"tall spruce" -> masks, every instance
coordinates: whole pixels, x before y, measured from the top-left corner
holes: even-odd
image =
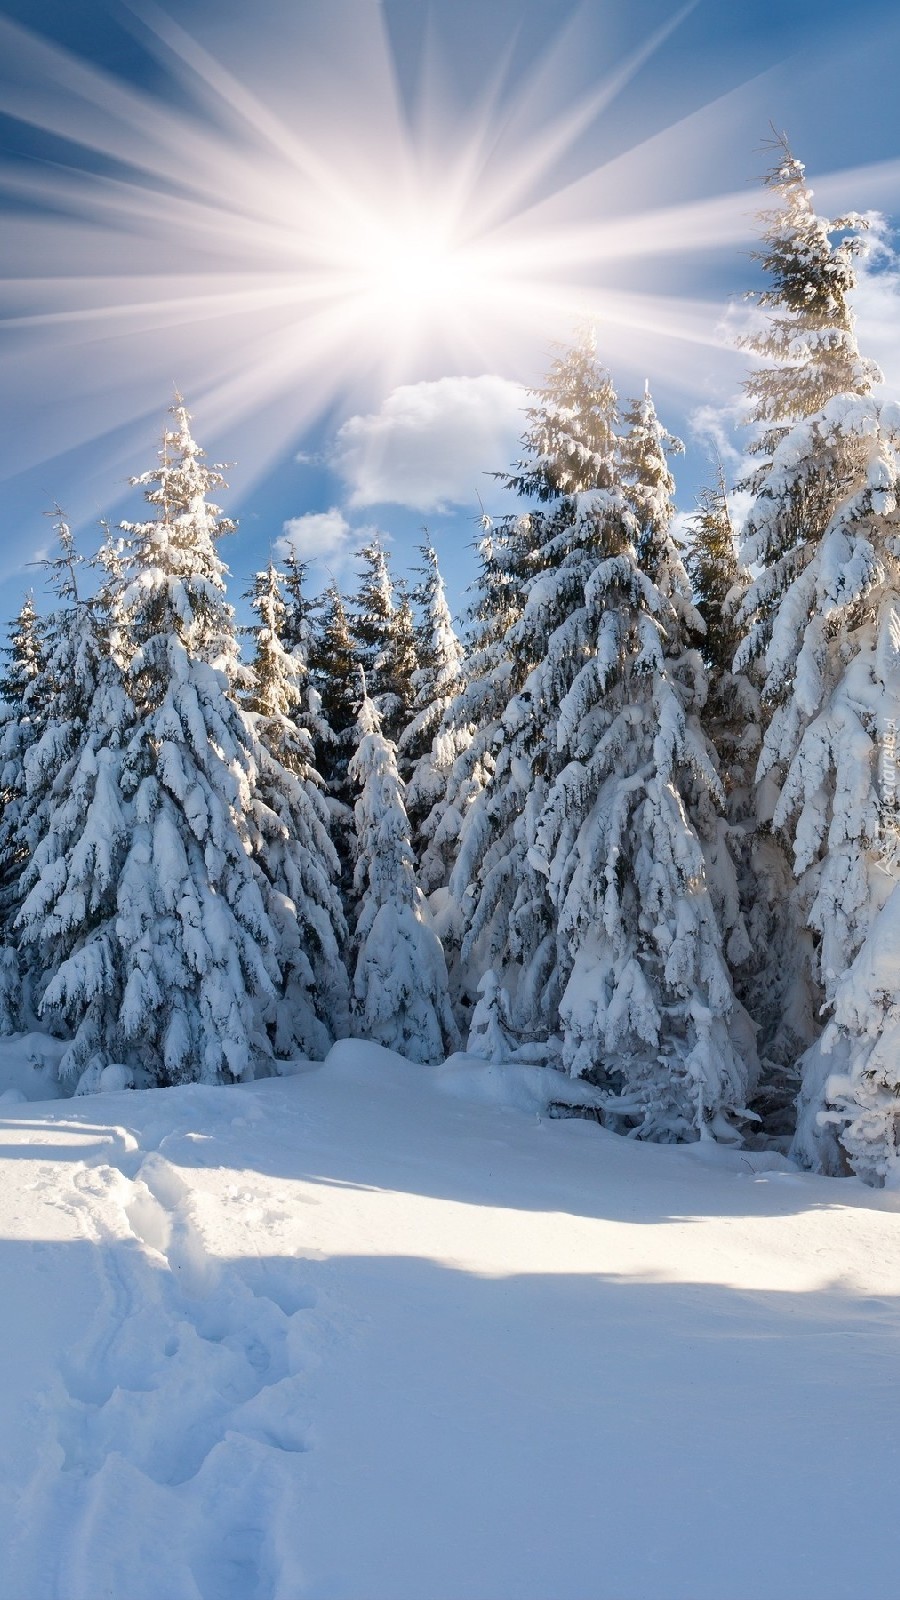
[[[605,1090],[609,1124],[658,1140],[711,1136],[733,1140],[744,1116],[752,1071],[752,1031],[734,997],[692,811],[700,794],[721,802],[721,787],[697,718],[706,691],[704,667],[694,643],[700,624],[672,532],[671,480],[665,457],[672,443],[647,394],[629,408],[630,431],[619,450],[607,449],[601,482],[573,498],[571,527],[560,536],[571,557],[534,587],[539,605],[550,583],[560,597],[570,581],[566,626],[581,648],[563,652],[555,720],[556,761],[528,856],[546,875],[565,987],[561,1003],[565,1061],[571,1073],[586,1075]]]
[[[284,647],[282,633],[288,614],[279,571],[271,561],[255,578],[248,598],[258,621],[249,629],[255,644],[245,708],[258,745],[250,814],[256,831],[253,850],[266,882],[265,906],[277,936],[280,979],[274,1023],[269,1030],[279,1057],[300,1051],[321,1059],[335,1038],[347,1032],[349,996],[343,954],[346,930],[338,889],[340,865],[331,836],[331,816],[313,760],[313,740],[300,721],[302,663]]]
[[[536,867],[532,848],[548,786],[558,769],[557,725],[560,700],[591,647],[581,592],[583,576],[593,561],[596,529],[576,515],[577,496],[584,492],[611,488],[614,474],[616,401],[608,376],[596,362],[594,335],[589,335],[554,361],[546,387],[536,391],[522,443],[526,453],[507,480],[508,486],[541,501],[546,509],[528,513],[529,573],[524,582],[522,614],[509,627],[502,646],[509,669],[505,685],[507,693],[494,736],[490,778],[467,812],[451,886],[467,917],[461,958],[479,975],[492,968],[508,994],[506,1009],[523,1042],[546,1037],[556,1029],[562,981],[554,914],[543,873]]]
[[[40,1018],[71,1037],[58,1067],[60,1077],[84,1090],[100,1086],[104,1068],[119,1059],[121,1042],[117,1019],[124,989],[117,931],[117,892],[134,818],[122,792],[123,753],[134,728],[134,711],[120,668],[111,655],[110,573],[98,556],[101,581],[97,593],[86,598],[79,580],[81,562],[64,519],[58,522],[59,554],[46,563],[57,604],[49,619],[44,728],[26,759],[25,823],[30,855],[21,879],[22,902],[15,926]]]
[[[18,884],[21,871],[29,853],[21,830],[21,819],[25,790],[25,762],[27,751],[39,738],[43,724],[43,705],[46,695],[47,626],[35,608],[33,593],[29,592],[9,630],[9,643],[4,649],[7,665],[0,682],[0,929],[8,937],[18,908]]]
[[[900,1163],[900,1009],[888,970],[900,927],[900,854],[897,849],[896,788],[891,759],[900,672],[900,513],[897,508],[900,411],[870,394],[880,374],[858,351],[850,302],[862,223],[854,216],[831,222],[816,215],[802,167],[782,140],[769,181],[778,205],[765,215],[763,262],[771,282],[759,297],[771,321],[749,344],[769,365],[747,380],[759,431],[744,559],[761,570],[747,591],[740,614],[748,632],[736,659],[739,668],[761,655],[769,716],[758,773],[781,789],[772,820],[790,840],[802,912],[815,942],[815,970],[828,1020],[822,1037],[806,1052],[795,1153],[805,1162],[836,1172],[847,1161],[868,1182],[882,1181]]]
[[[333,579],[324,593],[311,638],[309,659],[310,683],[317,697],[316,708],[322,727],[316,739],[316,761],[331,794],[341,802],[349,793],[347,771],[358,702],[357,675],[354,646],[344,600]]]
[[[420,579],[414,595],[420,613],[415,642],[417,664],[412,677],[414,696],[410,716],[399,741],[399,754],[410,770],[406,802],[419,857],[426,852],[429,843],[422,837],[422,824],[446,790],[445,752],[435,749],[435,739],[461,685],[463,651],[455,631],[434,546],[427,542],[420,546]],[[442,876],[438,865],[437,880]]]
[[[9,644],[4,649],[8,664],[0,682],[0,1033],[7,1034],[20,1028],[32,1013],[29,998],[30,982],[23,987],[15,920],[21,901],[21,877],[28,860],[29,848],[23,825],[23,810],[26,804],[26,758],[42,731],[47,646],[45,621],[36,612],[33,595],[29,593],[9,630]]]
[[[414,697],[413,679],[417,664],[412,610],[404,585],[395,585],[392,579],[387,555],[380,541],[375,539],[361,549],[358,556],[361,564],[359,586],[351,601],[350,628],[354,643],[357,668],[364,672],[369,694],[377,708],[387,737],[394,743],[398,740],[408,720]]]
[[[118,1018],[125,1057],[145,1079],[164,1083],[252,1076],[255,1064],[271,1052],[266,1026],[273,1019],[280,980],[276,932],[268,915],[249,822],[259,763],[251,728],[232,695],[240,674],[232,609],[225,598],[224,569],[216,544],[233,527],[210,498],[224,483],[220,469],[207,466],[191,434],[188,411],[177,398],[156,467],[133,480],[157,514],[149,521],[123,524],[123,587],[118,599],[118,638],[137,721],[125,754],[123,790],[134,811],[129,846],[117,888],[117,930],[124,983]]]
[[[701,805],[695,813],[707,860],[709,878],[735,991],[756,1025],[759,1077],[752,1104],[768,1132],[782,1136],[792,1130],[795,1098],[799,1088],[798,1058],[816,1035],[809,981],[810,941],[795,910],[793,873],[781,837],[770,827],[774,799],[770,784],[754,784],[764,718],[756,666],[737,673],[731,669],[740,640],[737,612],[751,579],[739,561],[725,478],[720,464],[715,485],[702,491],[690,526],[686,565],[705,627],[701,650],[708,669],[709,692],[702,713],[702,726],[716,753],[726,806]]]

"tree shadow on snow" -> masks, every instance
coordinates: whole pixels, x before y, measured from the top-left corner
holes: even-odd
[[[103,1592],[117,1571],[131,1573],[135,1594],[189,1591],[182,1568],[204,1600],[287,1592],[365,1600],[548,1600],[807,1600],[877,1592],[895,1561],[893,1462],[900,1428],[900,1394],[891,1378],[900,1307],[894,1298],[857,1299],[838,1288],[801,1295],[585,1272],[487,1277],[415,1257],[359,1255],[321,1260],[274,1254],[213,1260],[205,1277],[184,1278],[175,1257],[124,1238],[107,1244],[0,1244],[0,1274],[9,1344],[3,1487],[24,1487],[32,1531],[32,1600],[51,1596],[59,1569],[74,1600]],[[43,1499],[30,1498],[29,1474],[41,1463]],[[833,1538],[836,1505],[854,1539]]]

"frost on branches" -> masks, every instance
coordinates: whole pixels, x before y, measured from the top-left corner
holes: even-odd
[[[355,807],[357,854],[354,888],[358,903],[354,944],[355,956],[352,997],[355,1032],[417,1061],[436,1062],[456,1046],[456,1029],[450,1005],[445,957],[423,896],[416,883],[408,823],[394,745],[382,735],[379,713],[371,699],[364,694],[357,724],[359,741],[350,765],[350,777],[361,791]]]

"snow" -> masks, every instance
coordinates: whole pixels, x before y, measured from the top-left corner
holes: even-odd
[[[562,1078],[537,1066],[489,1066],[459,1055],[438,1068],[415,1066],[370,1043],[339,1042],[323,1065],[293,1062],[290,1076],[228,1087],[197,1085],[26,1104],[33,1036],[5,1043],[0,1054],[0,1217],[4,1351],[0,1371],[0,1526],[7,1595],[30,1600],[602,1600],[848,1600],[889,1590],[896,1559],[895,1481],[900,1400],[894,1378],[900,1284],[896,1193],[799,1172],[783,1157],[700,1144],[664,1148],[618,1138],[590,1122],[546,1115]]]

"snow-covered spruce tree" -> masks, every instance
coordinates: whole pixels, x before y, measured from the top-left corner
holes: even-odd
[[[379,713],[372,700],[364,693],[357,724],[359,741],[350,765],[350,776],[361,792],[355,806],[357,854],[354,888],[358,903],[354,944],[355,961],[352,1002],[355,1032],[419,1062],[439,1061],[458,1042],[449,999],[447,971],[442,946],[432,926],[427,904],[416,883],[402,784],[397,770],[395,746],[382,735]]]
[[[110,578],[102,551],[96,562],[103,574],[98,593],[88,599],[79,591],[78,572],[81,562],[64,519],[58,522],[59,554],[46,563],[58,603],[48,622],[45,708],[41,736],[27,753],[23,822],[31,853],[21,879],[22,904],[15,925],[40,1018],[72,1037],[59,1065],[60,1077],[96,1087],[104,1067],[120,1055],[119,1011],[123,997],[117,935],[117,889],[131,834],[131,813],[120,788],[124,748],[133,729],[133,707],[111,653]]]
[[[546,874],[557,921],[559,960],[568,977],[560,1008],[567,1068],[607,1089],[606,1116],[612,1127],[663,1140],[708,1136],[733,1139],[746,1107],[753,1053],[752,1030],[733,993],[707,879],[703,847],[690,815],[704,791],[721,799],[719,781],[697,718],[707,692],[702,662],[691,641],[701,625],[671,532],[671,481],[665,459],[668,440],[647,394],[630,409],[631,434],[621,449],[623,484],[608,453],[598,485],[575,496],[570,529],[561,535],[573,557],[534,586],[537,598],[550,583],[559,592],[570,570],[574,591],[568,602],[567,629],[579,646],[562,654],[555,727],[558,766],[544,803],[529,855]]]
[[[547,509],[529,516],[529,568],[521,617],[507,631],[503,649],[512,669],[506,684],[510,693],[498,721],[490,779],[467,812],[450,888],[469,914],[461,958],[479,975],[490,966],[508,991],[508,1014],[523,1039],[544,1038],[555,1030],[562,982],[553,908],[544,878],[531,851],[548,786],[558,769],[557,722],[561,699],[590,648],[582,592],[585,570],[594,562],[595,529],[575,516],[575,495],[611,482],[614,469],[616,401],[609,379],[597,363],[592,333],[554,362],[546,387],[536,392],[523,444],[526,453],[508,479],[508,485],[545,503]],[[473,886],[464,900],[464,885]]]
[[[17,935],[13,927],[21,900],[20,878],[28,859],[29,845],[23,829],[23,808],[25,801],[25,762],[29,750],[39,737],[43,724],[43,705],[46,694],[46,624],[36,611],[31,592],[9,630],[9,645],[3,648],[9,664],[0,682],[0,1035],[14,1032],[26,1021],[28,1010],[27,995],[23,997]]]
[[[357,667],[365,673],[369,693],[378,710],[387,737],[395,743],[406,724],[414,697],[412,677],[416,667],[414,627],[411,607],[407,596],[401,590],[398,601],[383,545],[376,539],[360,549],[361,570],[359,588],[351,599],[350,627]]]
[[[9,630],[9,644],[3,649],[9,663],[0,682],[0,928],[8,935],[18,907],[17,895],[20,872],[28,854],[27,844],[21,836],[20,823],[25,787],[25,759],[27,751],[40,735],[43,724],[43,705],[47,691],[45,672],[47,651],[46,624],[36,610],[30,591]]]
[[[823,1036],[805,1053],[795,1152],[802,1161],[835,1172],[847,1161],[866,1181],[877,1182],[900,1170],[900,1020],[894,951],[900,922],[900,880],[893,750],[900,684],[900,518],[898,507],[900,411],[871,397],[879,372],[858,353],[850,307],[859,218],[831,223],[815,215],[801,165],[783,145],[769,181],[781,204],[766,216],[764,261],[772,284],[759,299],[772,314],[772,331],[759,334],[750,347],[776,364],[752,375],[748,385],[760,428],[744,559],[762,569],[747,591],[740,614],[748,629],[736,666],[762,656],[765,673],[764,698],[771,710],[759,764],[760,777],[782,782],[773,820],[791,839],[801,904],[816,943],[816,966],[828,1020]]]
[[[308,668],[313,632],[313,620],[317,607],[317,601],[308,593],[308,576],[310,563],[301,559],[293,549],[289,549],[283,560],[283,574],[282,578],[284,613],[281,629],[281,639],[285,650],[294,657],[302,677]]]
[[[264,902],[277,936],[281,983],[272,1034],[277,1055],[284,1056],[301,1051],[321,1059],[336,1037],[346,1034],[349,998],[343,952],[346,930],[338,889],[339,861],[331,838],[329,808],[313,765],[312,741],[306,728],[298,724],[301,670],[298,658],[283,647],[281,631],[287,612],[278,571],[271,561],[264,572],[256,574],[249,597],[258,622],[250,628],[255,646],[245,706],[258,746],[251,814],[257,830],[254,852],[269,887]]]
[[[271,1053],[265,1025],[273,1016],[280,978],[276,934],[264,905],[265,882],[254,858],[249,819],[258,772],[256,740],[231,692],[239,673],[233,615],[224,594],[224,568],[215,543],[231,526],[208,497],[224,482],[220,470],[207,466],[191,435],[188,412],[179,398],[173,407],[158,466],[134,480],[158,514],[152,521],[123,524],[123,590],[118,598],[119,648],[135,708],[136,726],[125,753],[123,788],[133,807],[132,834],[117,888],[117,935],[124,984],[119,1023],[125,1056],[145,1081],[165,1083],[251,1076],[256,1060]]]
[[[388,640],[384,674],[387,687],[384,727],[396,745],[409,724],[416,698],[416,677],[419,664],[416,630],[411,599],[404,580],[399,580],[396,586],[397,601]],[[405,753],[398,748],[398,762],[405,776],[411,771],[411,765]]]
[[[333,580],[324,593],[312,633],[309,656],[310,684],[316,695],[316,713],[315,752],[317,768],[325,781],[328,792],[337,802],[345,802],[349,795],[347,768],[353,736],[358,700],[354,645],[344,601]]]
[[[456,690],[444,712],[431,746],[437,794],[420,825],[420,881],[436,907],[439,898],[438,921],[446,948],[457,948],[463,935],[462,910],[447,890],[458,850],[463,819],[492,774],[502,712],[508,700],[514,665],[506,643],[509,629],[521,614],[530,562],[533,517],[505,517],[498,525],[484,515],[477,547],[479,571],[471,590],[473,598],[467,614],[467,646]],[[467,999],[473,999],[478,981],[476,976]]]
[[[247,687],[242,697],[246,710],[265,720],[267,727],[269,747],[283,765],[298,773],[305,773],[311,764],[312,752],[309,734],[295,719],[301,700],[301,684],[304,673],[302,662],[284,643],[288,610],[285,600],[282,575],[270,559],[266,568],[256,573],[245,595],[257,620],[244,629],[254,643]]]
[[[406,804],[416,844],[422,846],[421,823],[445,792],[446,773],[441,770],[439,754],[434,749],[435,736],[461,685],[463,650],[455,632],[435,549],[427,542],[419,547],[422,563],[418,570],[421,576],[414,595],[421,614],[414,643],[418,664],[412,676],[414,695],[410,718],[399,740],[399,756],[408,764],[411,774],[407,785]]]
[[[815,1034],[808,980],[810,939],[795,913],[793,872],[780,836],[769,826],[774,799],[768,785],[754,785],[763,719],[757,673],[731,671],[741,636],[735,615],[750,582],[750,575],[739,563],[725,480],[720,464],[715,487],[702,490],[692,523],[686,566],[706,631],[701,647],[708,674],[709,693],[702,715],[703,729],[716,751],[726,808],[702,804],[696,816],[708,863],[708,876],[736,993],[756,1025],[760,1075],[751,1108],[762,1117],[766,1131],[783,1135],[793,1128],[793,1105],[800,1082],[795,1063]]]

